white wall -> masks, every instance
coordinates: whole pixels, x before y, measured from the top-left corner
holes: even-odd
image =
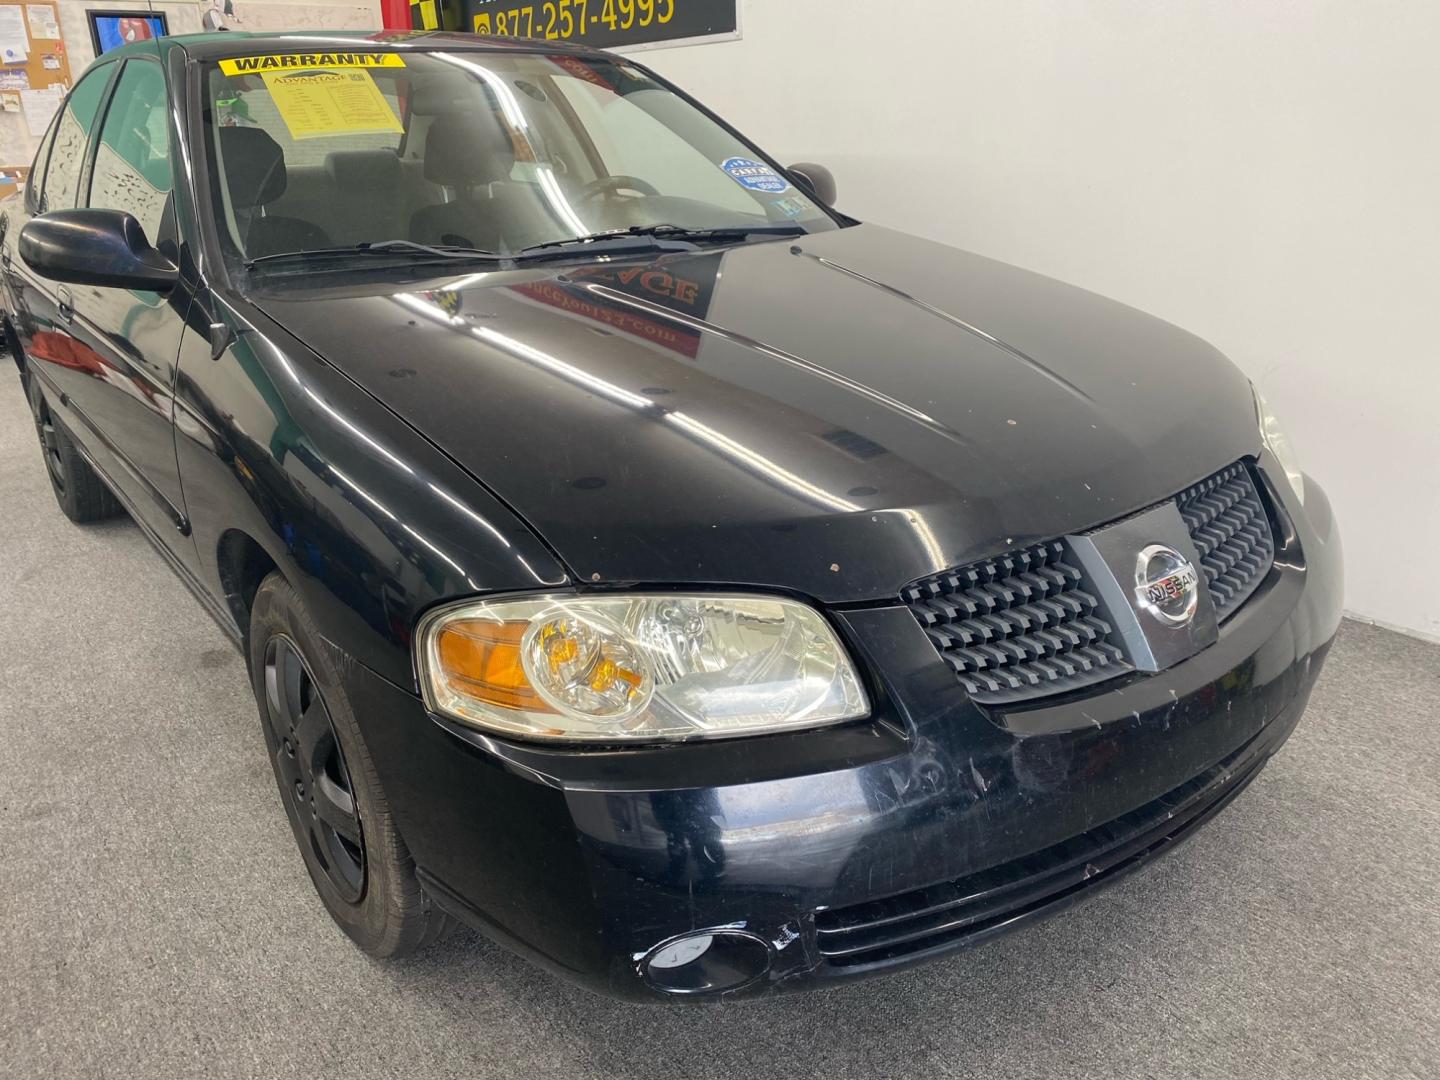
[[[638,57],[694,93],[783,160],[821,160],[839,177],[841,208],[861,218],[921,233],[1082,285],[1166,318],[1212,341],[1261,384],[1290,432],[1306,468],[1328,489],[1341,521],[1347,552],[1347,606],[1359,615],[1440,636],[1440,579],[1415,558],[1440,539],[1440,7],[1432,0],[1055,0],[744,0],[744,41],[645,53]]]

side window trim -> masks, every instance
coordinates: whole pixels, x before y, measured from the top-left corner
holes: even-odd
[[[61,119],[62,110],[58,109],[41,140],[30,172],[26,189],[25,207],[27,212],[33,215],[38,212],[44,180],[55,135]]]

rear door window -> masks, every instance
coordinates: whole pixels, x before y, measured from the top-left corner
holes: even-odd
[[[113,62],[90,70],[80,81],[66,99],[55,129],[55,135],[41,192],[39,208],[41,212],[72,208],[77,205],[81,175],[90,133],[93,127],[114,67]]]

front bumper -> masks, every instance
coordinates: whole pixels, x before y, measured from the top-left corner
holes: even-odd
[[[1022,711],[987,710],[968,701],[908,610],[900,605],[839,612],[840,626],[875,678],[876,718],[868,723],[761,739],[586,753],[515,745],[428,716],[418,699],[355,664],[345,666],[365,739],[426,886],[443,907],[551,969],[602,992],[646,1001],[665,998],[645,973],[655,947],[695,930],[720,930],[747,962],[764,968],[726,994],[792,989],[863,976],[952,952],[1066,905],[1130,871],[1190,834],[1250,781],[1297,723],[1338,624],[1341,605],[1340,545],[1324,493],[1310,484],[1303,509],[1284,491],[1292,527],[1269,577],[1211,647],[1160,674],[1131,677]]]

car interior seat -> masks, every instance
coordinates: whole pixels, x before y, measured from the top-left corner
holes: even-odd
[[[339,243],[348,244],[404,238],[409,223],[400,158],[393,149],[381,148],[370,150],[333,151],[326,156],[325,169],[334,206],[330,219],[359,232],[354,235],[344,235],[332,225],[330,232]]]
[[[418,209],[410,219],[410,239],[423,243],[462,246],[496,251],[511,250],[556,235],[556,219],[537,183],[514,179],[516,152],[510,133],[488,93],[478,94],[474,85],[450,80],[423,87],[416,94],[413,113],[431,118],[423,143],[424,179],[447,190],[448,201]]]
[[[516,158],[510,136],[494,118],[472,113],[436,116],[425,135],[424,178],[451,190],[454,200],[417,210],[411,218],[411,237],[419,242],[458,245],[498,251],[503,241],[503,195],[497,196],[496,185],[509,185]]]
[[[330,237],[319,225],[301,218],[266,214],[265,207],[283,197],[287,184],[287,172],[282,148],[265,130],[254,127],[221,127],[219,131],[219,144],[230,201],[242,248],[249,258],[292,251],[317,249],[333,246]]]

